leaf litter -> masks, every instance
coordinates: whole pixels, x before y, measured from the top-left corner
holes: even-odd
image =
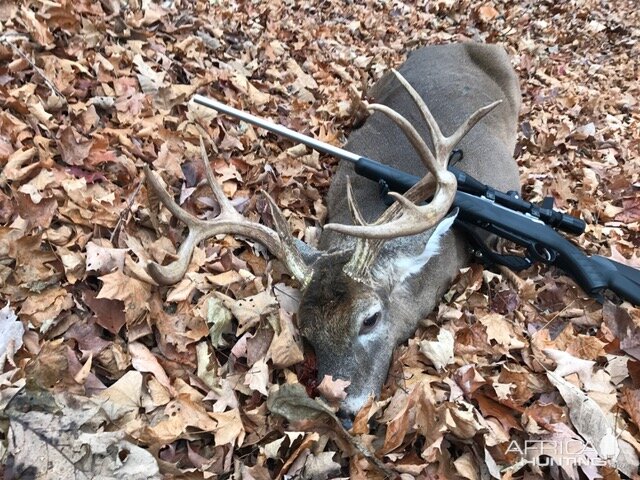
[[[409,51],[422,45],[468,40],[500,43],[508,51],[522,84],[523,101],[516,152],[525,197],[533,202],[552,195],[556,206],[587,221],[587,232],[574,240],[589,253],[604,255],[637,268],[640,243],[639,14],[633,2],[417,2],[164,2],[0,2],[0,294],[0,383],[2,475],[6,478],[251,478],[597,478],[637,477],[640,448],[640,310],[627,304],[595,303],[561,272],[538,265],[516,276],[505,270],[490,272],[477,265],[463,270],[438,307],[396,353],[380,400],[370,399],[347,430],[332,408],[347,386],[341,379],[316,380],[314,355],[296,331],[297,286],[260,245],[223,235],[198,247],[184,281],[169,287],[158,287],[145,272],[146,262],[171,260],[185,232],[147,197],[141,167],[151,164],[186,209],[200,216],[215,215],[215,204],[200,184],[199,138],[205,138],[215,171],[236,208],[254,220],[270,222],[261,189],[277,200],[296,236],[313,241],[327,214],[322,201],[337,161],[188,102],[196,91],[339,146],[361,119],[357,100],[388,69],[399,65]]]

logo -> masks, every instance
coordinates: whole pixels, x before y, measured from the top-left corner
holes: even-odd
[[[615,459],[620,452],[616,437],[613,432],[609,432],[602,439],[599,444],[600,449],[596,449],[590,441],[586,442],[581,439],[575,438],[547,439],[532,439],[526,440],[520,444],[514,440],[510,442],[506,452],[519,454],[525,464],[534,465],[539,467],[552,466],[566,467],[581,466],[607,466],[608,462]]]

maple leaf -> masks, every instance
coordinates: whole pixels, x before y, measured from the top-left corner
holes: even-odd
[[[121,300],[124,304],[127,324],[131,325],[135,321],[142,315],[149,310],[148,299],[150,295],[149,285],[126,275],[121,270],[116,271],[99,277],[103,284],[96,298],[101,299]]]

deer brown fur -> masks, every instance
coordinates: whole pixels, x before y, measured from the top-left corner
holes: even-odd
[[[399,273],[394,268],[398,258],[417,256],[432,233],[433,229],[421,234],[387,242],[373,267],[374,284],[364,285],[344,278],[338,259],[325,258],[326,265],[303,297],[298,317],[301,331],[316,349],[320,378],[326,374],[352,381],[343,407],[350,413],[357,411],[370,393],[378,393],[386,377],[393,349],[412,335],[419,321],[431,312],[460,269],[469,263],[470,255],[465,238],[454,230],[444,236],[439,254],[430,259],[419,272],[399,283]],[[451,132],[477,109],[496,100],[504,101],[476,125],[458,144],[465,158],[456,166],[483,182],[503,191],[519,189],[518,168],[513,158],[521,97],[517,77],[504,50],[498,46],[470,43],[427,47],[411,53],[399,71],[424,99],[443,132]],[[380,113],[373,113],[361,127],[350,135],[346,149],[419,176],[424,175],[424,166],[400,129]],[[374,221],[386,208],[376,184],[355,174],[351,163],[341,162],[328,194],[329,221],[337,223],[351,223],[345,192],[347,177],[351,179],[356,201],[366,221]],[[394,77],[388,73],[375,85],[369,94],[378,102],[387,105],[410,120],[431,146],[428,130],[415,105]],[[366,344],[359,339],[359,323],[368,298],[378,298],[382,314],[377,326],[380,334],[368,338]],[[354,238],[325,230],[320,241],[320,250],[352,250]],[[342,300],[332,309],[320,307],[337,293]]]

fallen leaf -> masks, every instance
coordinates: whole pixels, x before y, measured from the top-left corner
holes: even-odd
[[[480,18],[483,22],[489,22],[498,16],[499,12],[490,4],[483,4],[478,10]]]
[[[150,293],[149,285],[126,275],[120,269],[113,272],[99,277],[103,284],[96,298],[101,299],[121,300],[124,304],[127,323],[130,325],[140,318],[139,317],[149,310],[148,300]]]
[[[629,450],[621,448],[615,431],[612,427],[597,403],[573,385],[554,373],[547,371],[547,378],[557,388],[568,407],[571,420],[577,432],[595,448],[601,458],[606,459],[620,471],[630,476],[637,466],[639,461],[637,454],[629,454]],[[626,452],[626,457],[620,454]]]
[[[257,391],[266,396],[268,394],[269,376],[269,369],[265,360],[261,359],[253,364],[245,375],[245,384],[248,385],[251,390]]]
[[[304,354],[300,341],[297,337],[297,332],[293,324],[292,315],[281,308],[279,311],[280,331],[275,334],[269,348],[269,355],[273,363],[276,368],[284,368],[289,367],[304,360]]]
[[[8,302],[0,311],[0,372],[3,368],[6,360],[13,364],[13,354],[23,346],[23,336],[25,332],[24,326],[18,319],[15,313]]]
[[[231,302],[227,306],[239,323],[236,335],[239,336],[258,323],[263,316],[275,312],[277,305],[275,297],[264,291],[252,296]]]
[[[123,431],[104,431],[103,427],[106,419],[99,403],[87,398],[65,394],[52,395],[48,393],[41,394],[35,409],[28,393],[24,396],[17,397],[5,414],[9,419],[10,430],[7,450],[13,461],[14,473],[21,476],[29,475],[33,472],[46,472],[46,477],[65,478],[133,478],[143,480],[160,479],[159,468],[156,460],[150,452],[126,440]]]
[[[139,342],[133,342],[129,344],[129,352],[131,355],[131,361],[134,368],[140,372],[148,372],[152,373],[161,385],[171,392],[173,391],[169,378],[157,359],[149,349]]]
[[[69,165],[74,166],[83,166],[88,156],[93,144],[91,140],[86,141],[82,140],[77,140],[72,127],[67,127],[60,132],[59,136],[58,145],[64,162]]]
[[[125,260],[127,249],[120,249],[102,246],[91,241],[86,244],[86,269],[89,271],[94,271],[100,274],[105,274],[110,273],[116,270],[123,270],[124,268]]]
[[[35,328],[39,329],[45,333],[56,321],[61,312],[72,308],[74,304],[72,296],[65,289],[57,287],[52,287],[38,294],[32,294],[23,303],[19,313],[27,319]]]
[[[218,348],[228,345],[226,341],[223,337],[224,334],[231,333],[231,324],[232,316],[231,311],[227,309],[222,301],[215,297],[208,297],[204,303],[202,309],[206,322],[209,327],[209,336],[213,347]]]
[[[432,363],[436,369],[441,370],[449,364],[453,362],[454,356],[454,337],[449,331],[443,328],[438,334],[437,341],[422,340],[420,343],[420,350]]]
[[[330,403],[338,402],[345,399],[347,396],[346,388],[352,383],[350,382],[339,378],[334,380],[332,376],[326,374],[318,386],[318,392]]]
[[[218,424],[205,410],[203,406],[199,403],[194,402],[185,395],[181,395],[180,397],[168,403],[164,409],[156,414],[154,420],[135,435],[142,441],[152,443],[158,443],[167,444],[175,441],[180,438],[190,438],[193,434],[190,433],[190,429],[194,429],[199,432],[215,432]]]
[[[229,444],[233,446],[242,446],[245,436],[245,430],[241,418],[239,410],[236,408],[229,411],[211,414],[211,417],[218,423],[214,430],[215,444],[220,446]]]

